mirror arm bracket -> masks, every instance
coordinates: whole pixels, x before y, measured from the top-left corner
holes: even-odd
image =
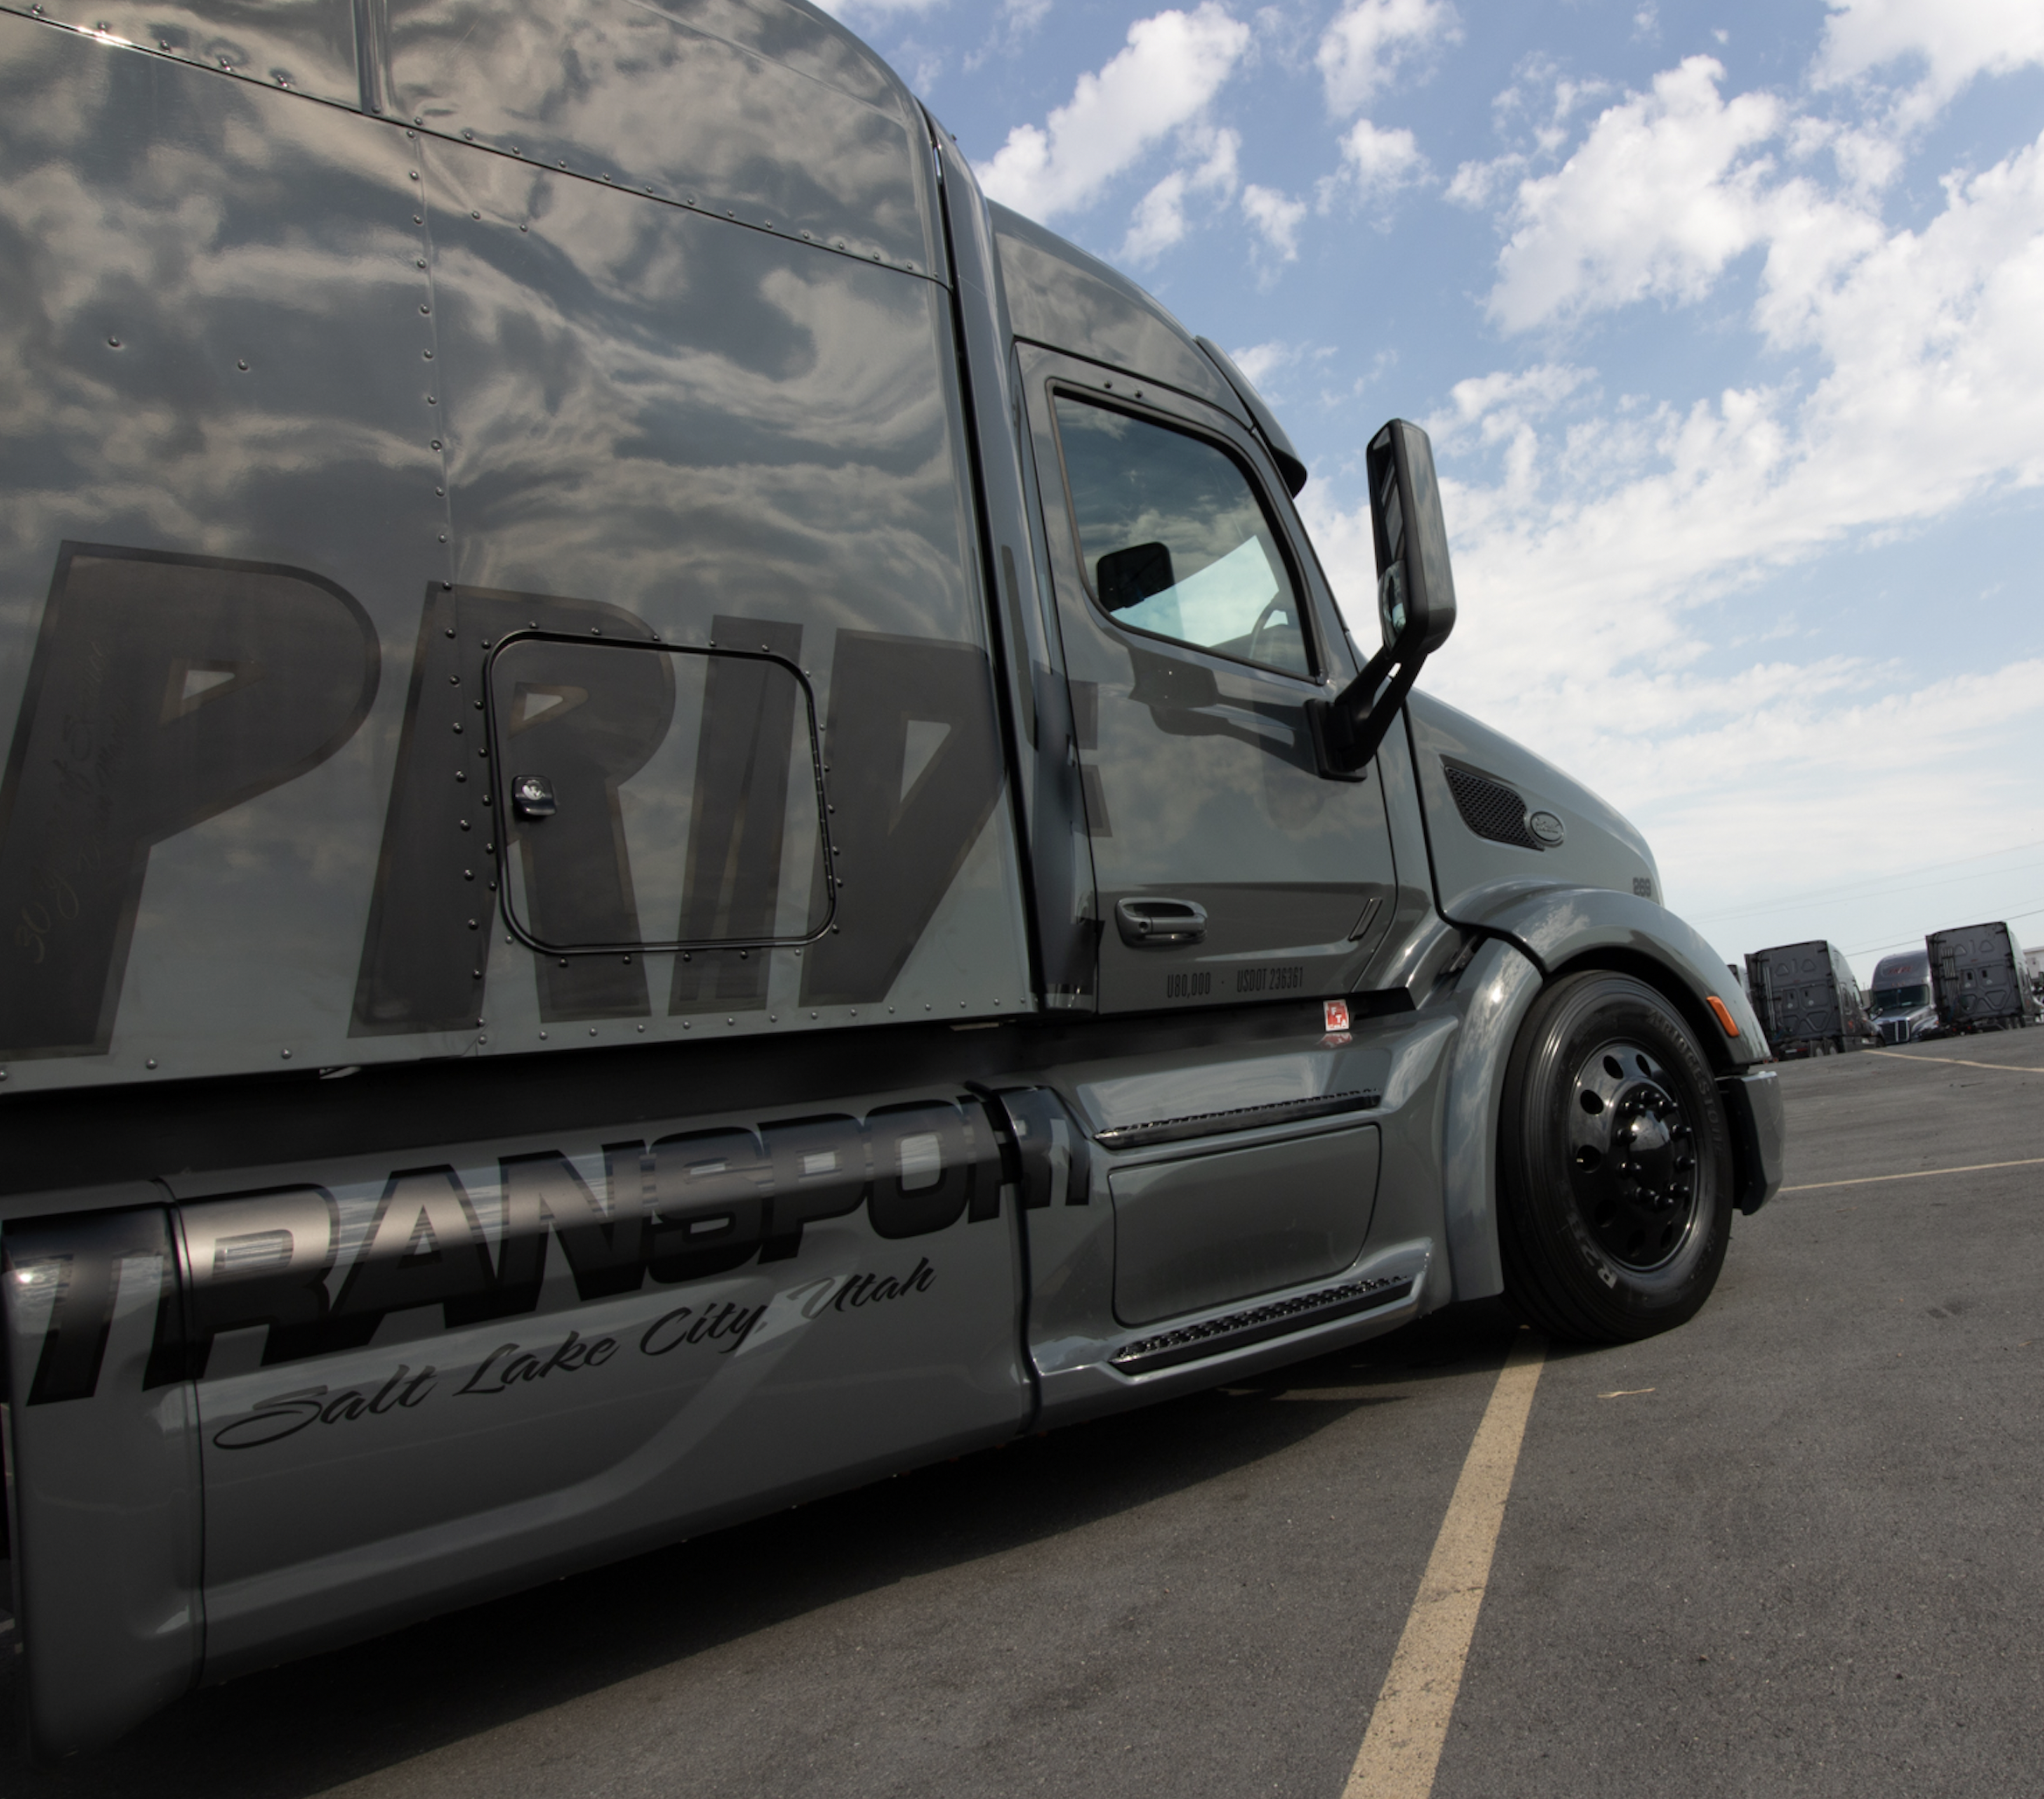
[[[1387,648],[1375,655],[1354,680],[1332,700],[1308,700],[1304,708],[1314,749],[1317,773],[1324,778],[1356,781],[1366,780],[1368,767],[1398,714],[1424,660],[1423,655],[1398,657]],[[1387,686],[1378,691],[1394,660],[1399,664]]]

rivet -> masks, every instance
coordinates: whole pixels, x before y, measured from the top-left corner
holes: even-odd
[[[451,639],[455,637],[456,634],[455,629],[448,628],[445,633],[446,636]]]
[[[727,1017],[727,1026],[734,1025],[735,1021],[733,1017]]]
[[[594,1038],[598,1035],[598,1031],[597,1027],[590,1027],[589,1031],[590,1037]]]
[[[420,178],[418,170],[408,170],[408,176],[410,179],[416,181]]]
[[[442,440],[431,440],[429,448],[437,452],[442,449]]]
[[[895,1008],[893,1004],[888,1004],[887,1011],[891,1016],[895,1012]]]
[[[640,1023],[636,1027],[638,1032],[642,1034],[645,1031],[646,1026],[643,1023]]]
[[[423,225],[423,219],[422,214],[415,213],[414,216],[414,225]]]
[[[565,160],[560,160],[557,163],[558,167],[562,170],[566,170],[567,166]]]
[[[426,397],[426,403],[429,406],[437,406],[437,394],[428,393]]]
[[[433,358],[434,351],[430,349],[427,349],[422,351],[422,358],[429,360]]]
[[[465,832],[471,829],[470,822],[465,819],[459,820],[459,829]]]
[[[607,184],[610,183],[611,179],[610,176],[606,172],[601,177],[601,180]]]
[[[462,134],[464,140],[473,142],[474,139],[474,134],[472,129],[464,128]]]
[[[444,545],[448,540],[447,533],[440,533],[438,536],[438,541]]]
[[[455,777],[458,783],[463,783],[467,780],[465,771],[456,770]]]
[[[811,234],[809,231],[803,230],[801,234],[803,240],[806,241],[811,240]]]
[[[407,129],[405,134],[407,141],[416,141],[417,132],[412,129]]]
[[[547,1036],[547,1032],[543,1030],[539,1032],[539,1040],[546,1040]]]
[[[422,316],[429,316],[431,308],[428,304],[421,304],[420,310]]]
[[[852,1008],[850,1012],[850,1017],[856,1018],[858,1015],[857,1008]]]
[[[929,1011],[932,1008],[930,1003],[925,1003],[925,1011]]]
[[[487,1035],[481,1035],[477,1039],[479,1045],[487,1045],[489,1039]]]
[[[146,1068],[152,1070],[156,1069],[158,1065],[156,1059],[151,1058],[146,1061]]]
[[[512,936],[507,933],[504,938],[505,945],[511,946],[514,941]]]
[[[474,930],[478,929],[478,921],[473,919],[467,920],[468,928]]]
[[[414,125],[422,127],[423,123],[423,120],[422,116],[416,116],[414,120]]]
[[[812,1010],[810,1016],[813,1020],[817,1018],[818,1015],[817,1011]]]
[[[685,1032],[692,1028],[690,1021],[684,1019],[682,1026]]]
[[[293,1052],[288,1048],[282,1051],[282,1058],[284,1059],[289,1059]]]
[[[472,211],[471,215],[472,219],[476,220],[479,220],[481,216],[479,211]]]
[[[444,486],[436,486],[435,490],[436,497],[444,497],[445,493]]]
[[[529,227],[526,224],[521,223],[518,227],[519,231],[523,233],[527,232]]]
[[[108,341],[109,347],[121,348],[121,341],[117,337],[109,336]]]

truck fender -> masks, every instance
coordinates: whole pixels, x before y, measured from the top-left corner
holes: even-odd
[[[1772,1058],[1758,1020],[1739,983],[1728,979],[1726,966],[1699,933],[1654,900],[1610,889],[1575,887],[1519,879],[1486,883],[1457,899],[1451,920],[1511,941],[1549,977],[1575,965],[1651,964],[1665,990],[1671,976],[1679,990],[1668,992],[1698,1031],[1707,1058],[1721,1073]],[[1727,1008],[1739,1029],[1736,1037],[1728,1037],[1707,1006],[1714,997]]]
[[[1477,927],[1515,945],[1547,978],[1575,967],[1603,966],[1639,975],[1661,990],[1689,1020],[1715,1073],[1735,1156],[1735,1204],[1750,1216],[1780,1188],[1785,1130],[1782,1101],[1772,1071],[1757,1066],[1773,1059],[1758,1019],[1739,983],[1726,979],[1725,966],[1699,933],[1653,900],[1613,890],[1563,886],[1520,879],[1489,883],[1458,900],[1457,922]],[[1714,998],[1739,1026],[1736,1036],[1728,1036],[1708,1003]]]
[[[1483,943],[1457,983],[1463,1011],[1446,1082],[1443,1155],[1444,1232],[1455,1300],[1463,1301],[1496,1295],[1504,1287],[1498,1226],[1496,1155],[1504,1073],[1520,1024],[1543,985],[1542,969],[1514,943],[1497,936]]]
[[[0,1229],[12,1545],[31,1754],[44,1761],[108,1742],[194,1685],[203,1655],[200,1481],[195,1398],[184,1370],[182,1287],[173,1219],[157,1189],[136,1183],[126,1209],[10,1217]]]

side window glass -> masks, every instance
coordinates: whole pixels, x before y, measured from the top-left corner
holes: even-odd
[[[1084,570],[1097,603],[1122,625],[1302,677],[1311,672],[1298,598],[1276,537],[1246,472],[1233,457],[1210,441],[1060,393],[1053,404]]]

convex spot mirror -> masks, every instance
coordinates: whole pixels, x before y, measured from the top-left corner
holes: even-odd
[[[1331,701],[1308,701],[1307,711],[1319,773],[1329,779],[1361,780],[1426,658],[1451,634],[1457,612],[1446,531],[1429,441],[1420,427],[1395,419],[1376,434],[1367,450],[1382,646],[1352,683]]]

